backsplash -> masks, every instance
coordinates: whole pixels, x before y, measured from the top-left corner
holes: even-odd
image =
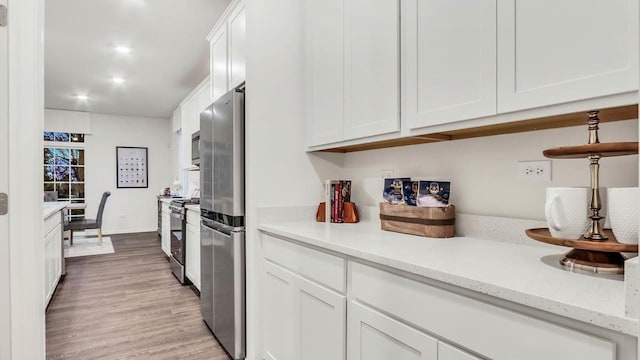
[[[451,203],[455,205],[459,213],[513,218],[544,220],[545,188],[555,186],[589,186],[589,171],[587,159],[552,161],[552,181],[526,182],[516,177],[517,161],[543,160],[542,150],[554,147],[587,143],[586,126],[573,127],[479,138],[358,152],[343,154],[344,158],[331,158],[334,167],[325,168],[327,174],[319,172],[319,176],[338,177],[352,180],[353,201],[359,206],[376,206],[382,199],[383,182],[381,176],[382,170],[392,170],[396,177],[404,176],[416,178],[445,179],[451,181]],[[638,156],[605,158],[601,162],[601,184],[605,187],[617,187],[638,186]],[[638,120],[628,120],[601,124],[600,141],[638,141]]]

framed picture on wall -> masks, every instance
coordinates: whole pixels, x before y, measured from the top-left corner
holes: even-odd
[[[132,147],[118,146],[116,148],[117,164],[117,188],[148,188],[148,148],[144,147]]]

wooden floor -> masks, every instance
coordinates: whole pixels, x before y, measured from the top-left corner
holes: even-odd
[[[142,234],[110,235],[116,252],[111,254],[66,259],[67,274],[50,303],[46,318],[47,359],[76,359],[81,360],[104,359],[153,359],[228,360],[226,355],[204,324],[199,309],[199,299],[188,286],[182,287],[172,275],[155,232]]]

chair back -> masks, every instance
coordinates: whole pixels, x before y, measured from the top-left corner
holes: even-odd
[[[96,219],[97,227],[100,228],[102,227],[102,220],[104,209],[106,202],[107,198],[112,194],[108,191],[107,191],[103,193],[99,207]]]

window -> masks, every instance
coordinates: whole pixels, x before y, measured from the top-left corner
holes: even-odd
[[[84,134],[69,133],[63,132],[44,132],[44,191],[57,191],[58,195],[58,201],[69,201],[75,203],[85,203],[85,163]],[[85,214],[83,209],[71,210],[70,218],[83,219]]]

